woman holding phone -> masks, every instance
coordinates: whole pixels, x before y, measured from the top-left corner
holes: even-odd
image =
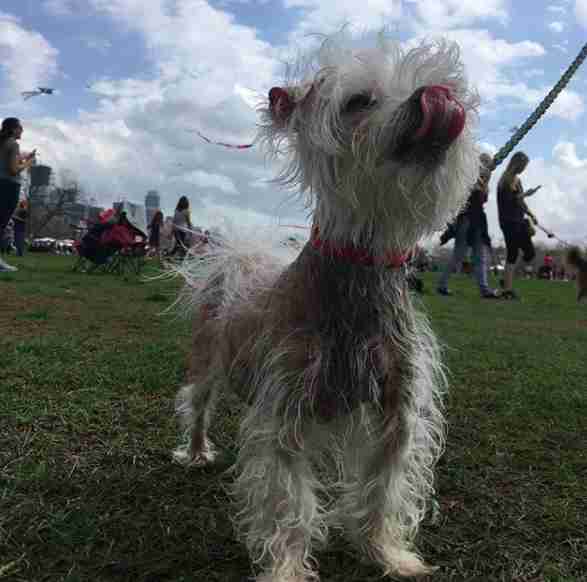
[[[36,152],[35,150],[26,156],[21,156],[18,141],[22,137],[23,129],[21,122],[16,118],[5,118],[2,123],[0,130],[0,241],[3,237],[4,229],[10,220],[18,203],[21,186],[21,173],[32,166]],[[16,267],[10,266],[0,258],[0,272],[17,271]]]
[[[531,237],[536,233],[533,226],[538,224],[536,218],[526,205],[525,198],[534,194],[539,190],[541,186],[524,191],[519,175],[525,170],[529,162],[529,158],[524,152],[518,151],[512,157],[498,184],[497,195],[499,223],[504,236],[507,254],[503,285],[504,289],[502,297],[506,299],[518,299],[519,297],[513,289],[513,280],[517,260],[520,250],[523,254],[523,259],[528,265],[535,259],[535,250]]]

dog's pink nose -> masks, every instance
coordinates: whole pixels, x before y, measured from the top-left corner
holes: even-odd
[[[415,140],[429,139],[441,143],[450,144],[460,135],[464,128],[466,119],[466,114],[463,106],[454,96],[449,87],[441,85],[433,85],[420,89],[419,102],[423,118],[421,126],[414,135]]]

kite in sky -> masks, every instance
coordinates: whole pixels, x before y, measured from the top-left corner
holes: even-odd
[[[44,94],[48,95],[52,95],[54,93],[54,89],[52,88],[38,87],[36,90],[20,92],[23,97],[25,101],[32,97]]]
[[[254,144],[250,143],[251,144],[240,144],[242,145],[230,144],[211,140],[205,136],[200,132],[196,130],[195,132],[206,142],[210,144],[218,145],[224,147],[234,149],[247,149],[253,147]]]

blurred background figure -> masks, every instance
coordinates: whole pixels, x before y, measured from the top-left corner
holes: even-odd
[[[537,219],[526,205],[525,198],[532,195],[539,190],[541,185],[524,192],[519,175],[528,167],[529,159],[525,152],[518,151],[512,157],[498,184],[497,195],[499,224],[504,236],[507,253],[503,284],[503,297],[507,299],[519,299],[518,295],[513,289],[513,282],[517,260],[521,250],[526,267],[531,267],[536,254],[532,239],[535,232],[534,225],[538,224]],[[534,269],[523,269],[526,275]]]
[[[455,240],[452,256],[438,280],[437,289],[438,294],[447,296],[451,294],[448,285],[449,278],[451,274],[461,269],[469,246],[472,248],[473,260],[473,270],[480,290],[481,298],[494,299],[499,297],[499,293],[488,285],[488,265],[491,252],[491,242],[488,231],[488,224],[484,206],[488,199],[488,186],[491,175],[492,157],[484,153],[480,157],[480,172],[479,179],[473,187],[466,205],[454,222],[441,237],[441,244],[446,243],[453,235]]]
[[[173,228],[175,244],[171,252],[172,255],[178,254],[184,257],[190,245],[190,232],[192,229],[192,225],[188,198],[185,196],[181,196],[176,207],[173,219]]]
[[[28,204],[26,200],[21,200],[18,205],[13,217],[14,227],[14,242],[16,249],[16,254],[20,257],[24,256],[26,231],[26,228],[28,216]]]
[[[161,232],[164,220],[164,216],[161,210],[157,210],[148,226],[149,236],[149,255],[160,257],[161,237]]]
[[[23,131],[23,126],[18,118],[5,118],[0,128],[0,240],[4,239],[4,230],[10,221],[19,201],[21,186],[21,173],[33,165],[36,153],[35,149],[27,155],[21,155],[18,142],[21,138]],[[16,271],[17,268],[6,263],[0,257],[0,272]]]

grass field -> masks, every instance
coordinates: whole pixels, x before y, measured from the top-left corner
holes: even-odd
[[[0,274],[0,581],[241,582],[252,574],[245,548],[234,538],[225,486],[231,479],[223,473],[233,457],[238,414],[234,404],[222,406],[211,436],[226,451],[222,462],[215,468],[188,471],[170,462],[170,451],[177,442],[172,400],[182,379],[189,340],[189,323],[160,315],[174,297],[176,282],[125,280],[112,276],[70,273],[71,259],[30,255],[15,264],[23,266],[17,274]],[[575,582],[587,580],[587,306],[577,306],[572,283],[520,281],[523,302],[480,301],[470,279],[454,277],[454,298],[432,295],[433,279],[428,275],[425,303],[444,346],[451,373],[451,393],[448,405],[449,440],[438,470],[439,518],[424,525],[417,544],[426,558],[440,568],[431,581]],[[380,570],[362,562],[336,535],[326,550],[318,554],[323,582],[373,582],[380,579]]]

